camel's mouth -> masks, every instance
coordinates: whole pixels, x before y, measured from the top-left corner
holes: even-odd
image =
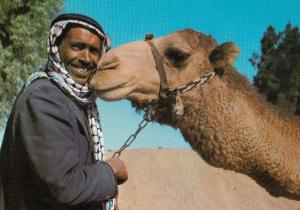
[[[96,91],[97,95],[101,98],[105,100],[113,101],[118,100],[125,98],[132,92],[134,88],[134,84],[130,80],[132,79],[126,77],[118,76],[118,74],[120,70],[118,68],[120,64],[120,60],[118,59],[113,59],[108,62],[104,60],[102,63],[98,65],[98,69],[95,73],[91,79],[89,83],[89,88]]]
[[[130,94],[135,88],[134,86],[129,86],[128,87],[127,82],[123,82],[118,84],[106,85],[100,86],[95,90],[98,96],[104,100],[111,101],[122,100],[120,99],[128,98],[128,97]]]
[[[137,101],[144,104],[148,104],[157,99],[159,84],[159,79],[157,74],[152,74],[153,67],[155,66],[154,62],[149,64],[151,66],[146,65],[148,62],[148,56],[141,56],[143,52],[150,53],[148,45],[138,45],[134,44],[134,50],[128,50],[128,45],[124,45],[117,48],[113,49],[106,54],[97,66],[99,70],[95,72],[95,73],[89,82],[89,88],[96,91],[97,95],[104,100],[114,101],[123,99],[127,99],[133,101]],[[134,60],[139,62],[131,62]],[[142,60],[138,59],[142,58]]]

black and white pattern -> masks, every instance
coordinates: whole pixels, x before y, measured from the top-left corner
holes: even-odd
[[[75,82],[71,76],[66,69],[60,57],[56,43],[57,38],[62,35],[64,30],[68,24],[73,23],[81,25],[90,29],[97,32],[100,37],[103,37],[103,43],[101,51],[102,58],[106,51],[110,46],[110,42],[108,36],[104,34],[94,26],[82,21],[76,20],[63,20],[57,22],[51,27],[49,36],[47,49],[48,51],[48,61],[46,70],[51,79],[57,83],[63,90],[73,97],[80,103],[89,107],[88,111],[88,115],[90,126],[91,133],[93,137],[93,141],[94,157],[97,162],[105,159],[104,152],[104,145],[103,134],[101,129],[99,115],[95,101],[96,97],[95,93],[91,90],[88,89],[87,85],[81,85]]]
[[[93,141],[93,145],[92,145],[94,152],[94,157],[97,162],[101,160],[105,160],[105,153],[104,148],[103,133],[101,129],[99,114],[99,113],[96,106],[92,105],[92,107],[86,112],[88,112],[88,116],[92,116],[93,117],[89,117],[89,124],[92,135]]]
[[[26,82],[26,86],[35,80],[39,78],[46,77],[50,79],[56,83],[63,91],[70,95],[79,103],[88,107],[87,112],[90,129],[92,136],[92,142],[90,142],[92,146],[94,158],[96,162],[105,161],[104,141],[103,134],[100,123],[100,118],[96,103],[96,96],[93,91],[88,89],[87,85],[81,85],[76,83],[66,69],[60,57],[56,43],[57,38],[62,35],[64,30],[69,23],[73,23],[81,25],[90,29],[97,32],[99,36],[103,38],[101,53],[101,59],[109,48],[111,44],[108,36],[100,31],[99,29],[85,22],[78,20],[64,20],[56,22],[51,28],[49,36],[47,49],[48,53],[48,60],[47,65],[44,72],[37,72],[30,75]],[[106,202],[106,210],[113,210],[117,209],[117,203],[115,198]]]
[[[48,56],[47,71],[49,71],[49,75],[53,74],[54,71],[60,75],[70,88],[71,90],[70,94],[79,102],[85,104],[95,100],[96,97],[92,90],[91,92],[86,85],[83,86],[75,82],[67,71],[64,65],[61,60],[56,43],[57,38],[62,35],[64,30],[68,24],[72,23],[82,25],[98,33],[100,37],[103,37],[103,42],[101,50],[101,60],[105,53],[110,47],[111,43],[109,37],[105,34],[104,34],[99,30],[95,27],[82,21],[76,20],[64,20],[56,22],[51,28],[50,33],[48,39],[48,46],[47,44]]]

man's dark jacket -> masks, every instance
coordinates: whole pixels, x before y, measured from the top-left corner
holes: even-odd
[[[7,125],[0,156],[0,171],[1,175],[0,184],[3,188],[2,197],[0,207],[5,200],[6,210],[65,210],[69,209],[76,210],[95,210],[101,208],[102,204],[101,200],[105,200],[116,195],[117,191],[117,184],[112,169],[106,162],[94,163],[90,141],[91,137],[85,112],[85,108],[79,105],[63,92],[51,81],[45,78],[36,80],[26,88],[18,97],[13,108]]]

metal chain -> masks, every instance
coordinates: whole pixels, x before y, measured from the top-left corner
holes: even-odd
[[[119,157],[121,154],[121,152],[131,145],[133,143],[137,136],[140,132],[140,131],[144,129],[148,123],[148,122],[152,121],[151,117],[152,111],[151,106],[149,105],[145,108],[144,109],[144,113],[143,119],[139,124],[137,130],[131,135],[128,138],[118,151],[115,152],[112,157],[116,157],[115,156]]]
[[[149,104],[144,110],[144,114],[143,119],[139,124],[137,130],[131,135],[128,138],[118,151],[116,151],[113,155],[113,157],[117,156],[118,157],[120,156],[123,150],[124,150],[132,144],[136,138],[140,131],[144,129],[148,123],[148,122],[152,121],[151,117],[152,111],[151,107]],[[166,90],[168,95],[174,95],[181,94],[190,90],[203,84],[215,76],[215,72],[210,72],[200,78],[188,83],[185,85],[180,86],[176,88],[171,88]]]
[[[175,95],[179,93],[183,93],[188,91],[203,84],[215,76],[215,72],[211,72],[205,75],[200,78],[188,83],[185,85],[180,86],[176,88],[171,88],[168,90],[169,94],[173,94]]]

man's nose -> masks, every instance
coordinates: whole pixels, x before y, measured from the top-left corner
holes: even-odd
[[[84,63],[87,64],[91,63],[92,60],[91,57],[89,50],[85,49],[86,50],[82,50],[79,60]]]

